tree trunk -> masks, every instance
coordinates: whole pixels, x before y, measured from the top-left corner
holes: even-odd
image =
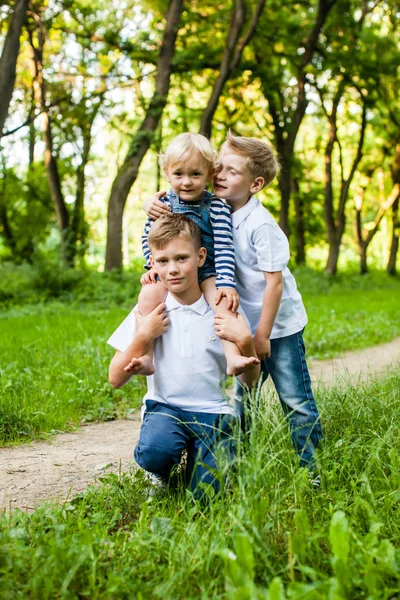
[[[107,241],[105,269],[110,270],[114,268],[122,269],[122,226],[124,209],[129,192],[137,177],[140,165],[150,145],[166,104],[170,85],[171,68],[174,52],[179,20],[182,10],[183,0],[170,0],[166,18],[166,22],[163,39],[158,60],[155,90],[145,117],[142,123],[134,137],[127,155],[112,185],[108,206],[107,225]]]
[[[389,256],[387,267],[387,273],[391,275],[396,275],[396,268],[397,254],[399,246],[399,230],[400,226],[399,213],[399,198],[397,198],[392,207],[392,232]]]
[[[16,75],[16,66],[20,45],[20,37],[22,28],[25,18],[28,0],[15,0],[13,13],[11,19],[9,28],[6,37],[0,61],[0,137],[2,135],[6,118],[7,118],[9,106],[13,92]]]
[[[340,250],[340,246],[341,242],[337,239],[336,235],[329,245],[329,253],[327,262],[325,270],[329,274],[333,276],[337,274],[337,267]]]
[[[293,187],[295,194],[295,214],[296,234],[295,257],[296,265],[304,265],[306,261],[305,248],[305,235],[304,212],[304,205],[303,198],[300,192],[300,187],[297,178],[293,177]]]
[[[368,272],[367,259],[367,246],[364,244],[362,244],[359,249],[360,263],[360,274],[363,275],[367,273]]]
[[[342,80],[335,95],[332,105],[332,111],[330,115],[326,112],[330,125],[330,133],[328,143],[325,152],[325,202],[324,206],[326,226],[327,225],[328,240],[330,247],[328,259],[326,267],[326,271],[333,275],[337,273],[337,265],[342,237],[345,229],[346,221],[346,205],[350,188],[358,165],[362,157],[362,153],[365,136],[366,123],[366,102],[360,90],[358,90],[361,96],[362,106],[362,117],[356,155],[352,164],[348,178],[346,180],[342,171],[341,176],[341,187],[336,217],[334,216],[332,174],[332,153],[335,142],[338,142],[337,131],[337,111],[341,97],[343,93],[345,85],[344,81]],[[336,266],[334,262],[336,256]]]
[[[246,17],[246,4],[244,0],[235,0],[230,26],[227,37],[218,77],[215,81],[208,104],[202,115],[200,127],[200,133],[210,138],[212,130],[212,121],[216,110],[218,106],[219,100],[225,84],[239,63],[244,49],[249,43],[255,32],[258,21],[267,0],[259,0],[248,28],[243,38],[239,41],[239,37]]]
[[[284,159],[279,181],[279,186],[281,197],[281,204],[280,211],[279,224],[284,233],[289,237],[289,205],[291,194],[291,157],[286,160]]]
[[[60,178],[56,159],[53,154],[53,145],[51,125],[46,100],[45,82],[43,76],[43,51],[45,40],[43,29],[39,29],[38,32],[39,43],[37,48],[34,44],[32,35],[30,34],[36,77],[34,83],[35,99],[36,103],[40,108],[42,115],[42,124],[43,138],[45,143],[44,162],[46,170],[50,193],[52,199],[61,236],[62,257],[66,266],[71,267],[73,264],[69,236],[70,217],[66,205],[62,191]]]
[[[77,254],[83,259],[86,247],[87,226],[85,220],[84,204],[85,186],[85,170],[89,157],[91,142],[91,130],[92,121],[88,132],[82,131],[83,137],[83,150],[81,162],[77,169],[77,184],[74,209],[71,221],[71,225],[69,239],[69,248],[71,261],[74,265]]]

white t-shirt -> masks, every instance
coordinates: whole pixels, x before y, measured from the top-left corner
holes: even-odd
[[[165,302],[170,324],[167,331],[156,340],[154,351],[155,374],[147,378],[148,390],[143,402],[149,399],[164,403],[188,411],[218,414],[236,414],[233,402],[224,391],[224,384],[226,380],[226,360],[220,339],[216,336],[214,326],[214,313],[203,296],[192,305],[182,305],[169,293]],[[134,338],[136,328],[135,307],[128,316],[110,337],[107,343],[117,350],[125,351]]]
[[[283,276],[283,292],[280,305],[271,334],[271,339],[285,337],[301,331],[307,323],[307,317],[301,296],[297,289],[295,280],[287,266],[290,257],[288,239],[271,215],[253,195],[245,205],[231,215],[233,235],[235,250],[237,291],[241,300],[241,305],[250,323],[253,335],[255,335],[261,313],[266,283],[263,272],[276,272],[281,271]]]

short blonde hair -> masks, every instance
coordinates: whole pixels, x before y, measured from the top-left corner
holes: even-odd
[[[163,250],[169,242],[177,238],[182,238],[193,243],[196,251],[201,247],[201,235],[199,227],[189,218],[182,214],[176,213],[172,213],[159,218],[151,227],[148,238],[148,242],[150,249]]]
[[[168,146],[164,154],[160,153],[159,157],[159,161],[161,168],[166,169],[179,162],[184,162],[188,160],[194,152],[198,152],[209,169],[210,174],[215,173],[216,153],[213,149],[209,140],[204,136],[200,134],[187,132],[179,135],[174,138]]]
[[[278,160],[271,146],[265,142],[254,138],[235,136],[229,131],[228,136],[221,149],[222,151],[228,148],[234,153],[246,158],[247,166],[250,172],[253,177],[263,177],[266,186],[270,184],[279,173],[280,167]]]

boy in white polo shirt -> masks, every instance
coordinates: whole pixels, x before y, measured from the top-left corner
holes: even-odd
[[[151,264],[168,291],[165,302],[144,318],[132,311],[107,342],[117,350],[110,364],[109,381],[116,388],[123,386],[135,373],[149,375],[152,371],[151,365],[147,364],[146,349],[156,340],[154,351],[155,373],[148,377],[148,391],[144,399],[145,408],[139,442],[134,453],[135,460],[142,468],[167,482],[173,466],[179,463],[183,450],[187,450],[187,477],[195,496],[201,497],[203,491],[197,485],[202,482],[210,484],[218,492],[219,484],[214,474],[219,449],[232,458],[234,446],[231,430],[236,418],[236,411],[224,392],[226,362],[222,346],[214,328],[214,313],[205,300],[198,282],[198,268],[205,262],[206,250],[201,247],[200,231],[193,221],[183,215],[173,214],[159,219],[152,227],[149,236]],[[235,335],[240,338],[240,349],[243,355],[254,358],[254,367],[241,376],[242,383],[250,387],[259,377],[258,360],[253,357],[255,351],[251,334],[242,316],[235,319]]]
[[[307,315],[293,276],[287,267],[290,256],[287,238],[273,218],[254,195],[273,180],[279,171],[279,164],[270,146],[260,140],[229,135],[222,147],[219,159],[219,170],[215,178],[214,190],[217,197],[226,199],[232,210],[232,227],[236,260],[236,280],[241,306],[250,322],[257,354],[261,361],[261,369],[263,382],[270,374],[278,393],[282,407],[290,425],[293,443],[300,457],[300,466],[307,466],[312,472],[315,468],[314,452],[323,435],[320,421],[311,386],[311,382],[305,356],[305,348],[302,333],[307,322]],[[220,317],[218,322],[223,323],[224,318]],[[319,484],[318,477],[313,483]]]

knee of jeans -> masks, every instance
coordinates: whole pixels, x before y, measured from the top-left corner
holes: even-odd
[[[135,448],[134,457],[137,464],[145,470],[160,475],[168,473],[174,464],[178,463],[181,455],[172,449],[158,447],[156,446],[148,446],[140,444]]]

